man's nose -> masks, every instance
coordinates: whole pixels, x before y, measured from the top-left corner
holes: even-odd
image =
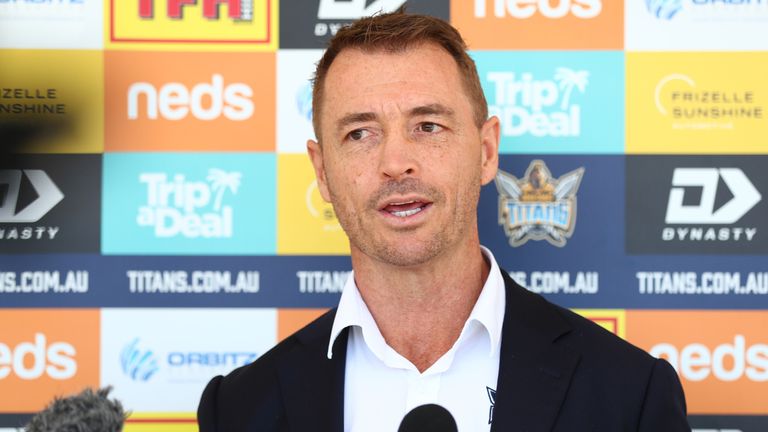
[[[380,148],[380,171],[384,177],[395,179],[399,179],[405,176],[410,176],[417,173],[419,164],[415,152],[417,144],[410,139],[405,133],[393,134],[389,133],[385,137]]]

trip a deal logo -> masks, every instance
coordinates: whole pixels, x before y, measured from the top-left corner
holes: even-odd
[[[764,165],[768,160],[766,156],[711,156],[671,157],[649,156],[630,156],[627,161],[627,248],[629,253],[731,253],[735,254],[768,253],[768,239],[765,232],[768,213],[765,194],[768,189],[768,178],[765,174]]]
[[[274,50],[276,46],[276,32],[277,0],[110,0],[104,9],[109,28],[106,43],[109,48],[166,49],[170,47],[174,49],[184,49],[188,47],[194,49],[209,47],[216,50],[236,49],[241,50]]]
[[[275,164],[273,154],[191,154],[187,155],[167,154],[112,154],[105,157],[104,219],[102,225],[102,250],[106,253],[196,253],[201,254],[250,253],[272,253],[275,248],[275,194],[274,190]]]
[[[624,68],[621,52],[556,52],[513,52],[479,51],[472,53],[488,102],[489,114],[498,116],[501,122],[501,153],[623,153],[624,128],[624,108],[622,79]]]
[[[499,224],[503,226],[511,246],[515,247],[520,246],[530,240],[547,240],[550,244],[560,247],[564,246],[573,233],[576,221],[577,201],[576,194],[585,171],[582,167],[554,179],[545,163],[540,160],[533,160],[522,179],[500,170],[495,180],[499,195]]]

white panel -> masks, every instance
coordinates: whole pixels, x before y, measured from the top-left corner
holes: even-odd
[[[213,376],[226,373],[264,353],[276,343],[277,327],[277,313],[275,309],[103,309],[101,343],[101,386],[113,385],[113,396],[122,402],[126,409],[138,412],[195,412],[204,387]]]

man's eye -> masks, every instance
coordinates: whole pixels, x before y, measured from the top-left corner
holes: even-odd
[[[348,138],[354,141],[360,140],[367,136],[367,131],[364,129],[357,129],[352,131],[348,134]]]
[[[421,132],[431,133],[438,132],[442,129],[441,128],[440,126],[434,123],[423,123],[419,125],[418,130]]]

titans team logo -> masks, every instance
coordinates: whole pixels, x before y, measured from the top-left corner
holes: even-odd
[[[499,224],[503,226],[511,246],[516,247],[525,243],[529,240],[546,240],[553,245],[562,247],[571,236],[575,226],[577,202],[576,194],[585,170],[581,167],[554,180],[549,170],[542,160],[533,160],[521,180],[499,169],[495,181],[499,195]]]

